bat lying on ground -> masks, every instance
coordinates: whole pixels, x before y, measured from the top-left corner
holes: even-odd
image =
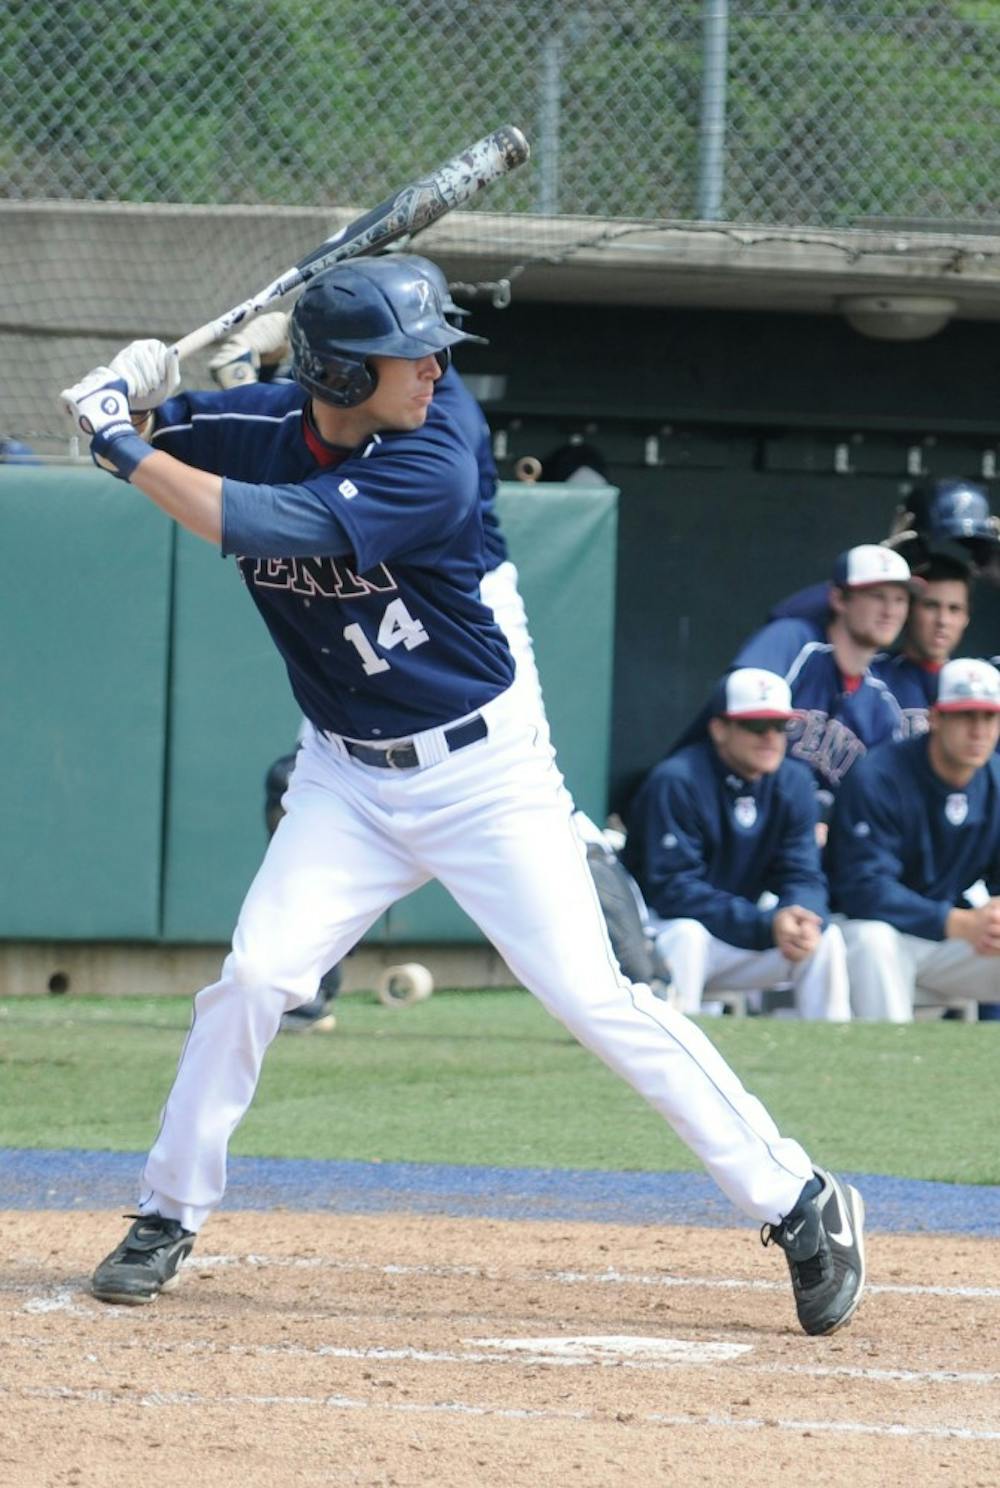
[[[519,129],[507,124],[479,140],[424,177],[405,186],[371,210],[345,226],[251,298],[183,337],[174,347],[180,360],[222,339],[290,292],[337,262],[384,248],[401,237],[419,232],[527,160],[529,156],[529,144]]]

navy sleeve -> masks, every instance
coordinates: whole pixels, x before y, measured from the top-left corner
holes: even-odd
[[[904,885],[903,830],[901,825],[906,807],[889,775],[872,768],[874,761],[865,759],[852,769],[839,790],[831,823],[827,862],[833,906],[850,918],[885,921],[901,932],[940,942],[945,939],[945,923],[953,904],[929,899]],[[908,809],[918,809],[914,801]]]
[[[266,485],[223,479],[222,535],[221,551],[225,555],[235,554],[251,558],[286,558],[324,556],[348,556],[352,551],[352,544],[345,528],[318,494],[303,485]]]
[[[746,667],[759,667],[785,677],[805,645],[818,639],[817,627],[799,619],[780,619],[772,622],[749,638],[738,651],[731,664],[730,670]]]
[[[825,924],[829,916],[829,901],[827,881],[823,871],[815,831],[818,813],[815,788],[810,774],[791,761],[792,770],[783,786],[787,816],[787,823],[768,871],[768,886],[778,897],[778,908],[794,905],[811,910],[821,917]]]
[[[478,501],[478,472],[474,455],[463,440],[430,416],[425,426],[411,435],[384,435],[368,457],[351,457],[335,469],[313,477],[304,484],[326,504],[342,530],[346,532],[360,572],[366,572],[385,562],[405,556],[411,560],[424,549],[440,550],[442,543],[462,528]]]
[[[643,859],[639,874],[648,904],[662,919],[691,918],[701,921],[712,935],[736,947],[757,950],[773,947],[772,922],[773,912],[760,910],[754,902],[718,889],[709,881],[706,854],[706,832],[698,789],[693,782],[662,772],[650,777],[635,808],[642,817]]]
[[[825,626],[831,618],[830,601],[830,583],[817,583],[800,590],[778,602],[771,610],[767,617],[768,621],[792,618],[806,620],[818,626]]]

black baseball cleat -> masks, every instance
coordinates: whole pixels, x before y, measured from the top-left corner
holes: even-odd
[[[817,1336],[832,1333],[850,1321],[860,1302],[865,1285],[864,1204],[859,1192],[824,1170],[815,1168],[815,1178],[821,1186],[813,1196],[801,1199],[779,1225],[763,1225],[760,1236],[764,1245],[774,1242],[784,1250],[790,1271],[799,1322],[806,1333]]]
[[[178,1269],[194,1246],[195,1234],[184,1229],[178,1222],[154,1214],[146,1216],[125,1216],[135,1220],[121,1244],[101,1262],[93,1274],[91,1289],[94,1296],[105,1302],[134,1305],[152,1302],[161,1292],[172,1290],[179,1282]]]
[[[330,1007],[340,991],[342,979],[341,969],[338,963],[328,971],[321,981],[316,997],[309,1002],[292,1009],[282,1015],[280,1026],[282,1032],[301,1033],[332,1032],[336,1026],[336,1018]]]
[[[336,1026],[336,1017],[330,1010],[330,1004],[321,992],[315,999],[283,1014],[281,1018],[280,1028],[282,1032],[301,1033],[332,1032]]]

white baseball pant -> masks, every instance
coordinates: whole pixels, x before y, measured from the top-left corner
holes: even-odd
[[[518,587],[518,569],[509,559],[485,573],[480,584],[481,601],[490,608],[498,625],[504,634],[515,663],[517,686],[521,689],[524,703],[547,738],[549,729],[538,671],[524,603]]]
[[[915,990],[942,1004],[970,999],[980,1002],[1000,1002],[1000,958],[979,956],[965,940],[933,941],[903,933],[886,922],[874,920],[846,920],[841,923],[847,950],[852,1006],[858,1019],[898,1022],[912,1021]]]
[[[797,1011],[803,1019],[847,1022],[851,1017],[846,951],[841,931],[836,925],[827,925],[813,954],[799,962],[789,962],[777,948],[757,951],[735,947],[713,936],[700,921],[687,918],[664,920],[653,918],[657,950],[669,965],[678,1005],[684,1013],[696,1013],[701,1006],[703,995],[724,991],[764,990],[791,983]]]
[[[361,764],[349,756],[341,739],[308,732],[285,798],[286,811],[248,894],[220,978],[196,996],[193,1021],[143,1176],[142,1213],[158,1212],[196,1231],[224,1194],[228,1139],[250,1104],[266,1050],[285,1011],[312,998],[324,970],[343,956],[390,904],[436,876],[487,935],[519,979],[576,1038],[631,1084],[672,1126],[735,1205],[754,1220],[776,1222],[792,1209],[813,1168],[800,1144],[782,1137],[762,1104],[746,1091],[706,1036],[681,1014],[622,977],[612,953],[583,845],[570,820],[572,806],[549,745],[540,741],[514,686],[482,709],[489,736],[449,754],[443,728],[414,736],[421,766],[403,771]]]

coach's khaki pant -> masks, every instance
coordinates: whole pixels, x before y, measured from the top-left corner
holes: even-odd
[[[668,965],[681,1012],[697,1013],[704,994],[720,991],[764,990],[788,983],[792,984],[797,1012],[802,1018],[831,1021],[847,1021],[850,1017],[846,952],[840,928],[828,924],[813,955],[797,963],[788,962],[777,948],[759,951],[735,947],[711,935],[700,921],[685,918],[669,920],[654,920],[657,950]]]
[[[846,944],[852,1009],[858,1019],[904,1022],[912,1020],[916,988],[920,988],[920,1001],[933,1000],[945,1004],[971,999],[980,1002],[1000,1002],[1000,958],[978,956],[966,941],[954,939],[937,942],[902,933],[886,922],[871,920],[845,920],[841,925]]]

